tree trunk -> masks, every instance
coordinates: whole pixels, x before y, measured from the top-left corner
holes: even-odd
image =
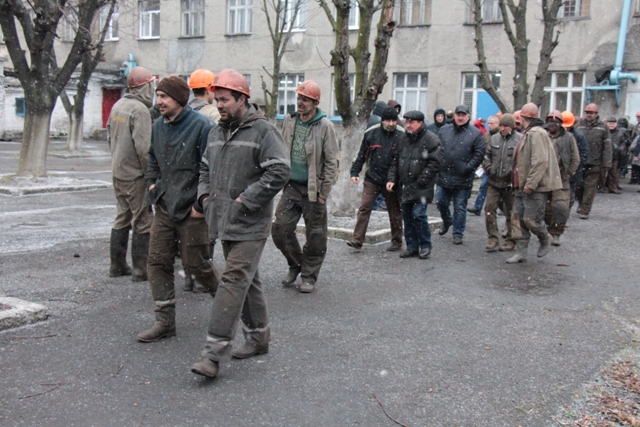
[[[356,211],[359,205],[359,200],[357,194],[358,186],[354,184],[350,181],[350,170],[361,143],[366,127],[366,121],[352,123],[354,124],[344,126],[341,142],[340,157],[340,171],[338,179],[331,192],[331,201],[330,212],[333,216],[340,217],[355,217]]]
[[[34,111],[28,108],[28,103],[25,117],[23,139],[21,146],[19,168],[18,166],[17,176],[36,177],[42,177],[46,176],[46,161],[49,138],[51,111],[45,108],[41,108]]]
[[[69,115],[70,121],[69,128],[69,132],[67,140],[67,147],[66,147],[68,151],[74,151],[78,152],[82,151],[83,133],[83,111],[77,112],[75,110]]]

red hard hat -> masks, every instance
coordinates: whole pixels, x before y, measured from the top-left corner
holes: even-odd
[[[153,80],[155,78],[150,71],[145,68],[140,66],[135,66],[129,73],[127,77],[127,85],[129,88],[133,88],[141,86]]]
[[[319,102],[321,94],[320,88],[316,82],[312,80],[306,80],[299,85],[296,91],[296,93],[314,100]]]
[[[533,103],[527,103],[521,108],[520,113],[521,117],[530,118],[528,119],[534,118],[538,118],[539,111],[537,105]]]
[[[250,91],[248,82],[244,76],[235,69],[225,69],[216,76],[213,82],[207,89],[214,92],[217,88],[226,89],[238,92],[245,95],[248,98],[250,98]]]
[[[213,83],[215,77],[214,73],[208,70],[204,69],[199,69],[194,71],[191,75],[189,79],[189,88],[193,89],[200,88],[206,88]]]
[[[558,110],[553,110],[546,116],[546,120],[548,120],[550,118],[554,118],[560,121],[561,122],[563,122],[564,119],[561,112]]]

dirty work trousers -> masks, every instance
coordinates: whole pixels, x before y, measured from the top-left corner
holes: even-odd
[[[551,196],[547,201],[545,211],[545,221],[549,234],[557,236],[560,236],[564,233],[565,227],[570,215],[571,191],[570,177],[566,173],[562,172],[562,180],[563,188],[551,192]]]
[[[286,258],[290,270],[299,270],[303,283],[315,284],[326,254],[327,242],[327,216],[326,203],[311,202],[308,197],[307,184],[301,184],[290,181],[285,187],[275,213],[275,219],[272,229],[273,242]],[[295,234],[297,224],[302,215],[305,223],[306,241],[302,249]]]
[[[547,234],[544,218],[547,200],[550,198],[551,192],[534,192],[528,195],[520,190],[515,190],[515,196],[511,224],[512,228],[511,233],[512,237],[517,241],[524,241],[528,242],[531,234],[536,235],[540,240],[544,239]]]
[[[231,343],[235,336],[239,318],[243,323],[243,333],[246,341],[256,346],[262,346],[268,344],[270,337],[269,321],[266,301],[258,271],[258,267],[266,240],[253,241],[222,241],[222,248],[226,263],[217,292],[213,300],[205,347],[203,356],[215,361],[225,361],[229,360],[232,348]]]
[[[506,224],[507,234],[504,241],[513,241],[511,233],[511,216],[514,200],[513,191],[512,187],[501,188],[488,184],[485,206],[485,223],[489,241],[494,241],[498,244],[500,235],[497,222],[497,210],[501,202],[504,214],[506,218]]]
[[[600,175],[600,166],[596,165],[585,165],[583,171],[583,181],[576,186],[576,198],[579,202],[578,213],[589,216],[592,206],[597,190],[598,183]]]
[[[114,178],[112,179],[113,183],[116,200],[116,217],[114,221],[113,229],[117,230],[128,229],[132,229],[134,234],[146,234],[150,232],[153,216],[151,206],[144,206],[144,201],[147,191],[144,178],[141,177],[133,181],[125,181]]]
[[[219,274],[210,259],[210,242],[207,225],[204,218],[193,218],[189,216],[178,222],[172,222],[167,213],[160,205],[156,204],[156,211],[151,228],[147,272],[153,298],[155,302],[156,321],[168,325],[175,324],[174,260],[179,251],[186,274],[191,275],[213,296],[216,292]]]
[[[391,230],[391,244],[402,245],[402,214],[400,210],[400,204],[398,199],[397,192],[391,192],[387,191],[385,186],[378,185],[366,179],[363,184],[363,189],[361,203],[357,213],[357,220],[353,234],[352,241],[361,245],[364,241],[373,205],[379,194],[382,194],[385,200],[389,217]]]

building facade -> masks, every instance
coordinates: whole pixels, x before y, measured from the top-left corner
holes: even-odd
[[[87,101],[85,133],[90,135],[103,127],[102,117],[110,108],[110,103],[124,88],[124,78],[113,80],[125,61],[131,60],[149,69],[160,78],[173,73],[187,78],[194,69],[206,68],[216,72],[226,68],[236,68],[250,80],[253,101],[264,99],[261,80],[270,83],[264,70],[272,67],[272,44],[262,3],[248,0],[128,0],[120,3],[107,36],[104,61],[93,79]],[[420,109],[431,121],[435,108],[452,109],[460,103],[470,105],[474,119],[497,113],[497,107],[479,84],[474,39],[475,31],[468,1],[434,0],[397,0],[395,15],[397,26],[392,38],[387,67],[388,79],[379,100],[396,99],[403,107],[403,111]],[[605,67],[613,68],[616,58],[623,3],[606,0],[569,0],[560,9],[559,44],[554,51],[545,90],[549,95],[541,111],[570,109],[579,116],[588,99],[601,105],[601,115],[634,115],[640,108],[640,84],[627,80],[620,82],[620,91],[588,89],[601,84],[596,81],[595,71]],[[295,88],[302,80],[313,79],[321,86],[323,94],[320,107],[339,121],[333,98],[332,72],[330,53],[336,40],[325,14],[316,0],[303,0],[294,20],[292,10],[284,11],[293,34],[281,64],[282,73],[279,84],[278,114],[282,114],[295,108]],[[485,0],[483,8],[485,52],[493,80],[507,101],[511,102],[515,53],[505,34],[497,0]],[[633,75],[640,75],[640,0],[632,0],[622,70]],[[529,78],[533,85],[542,39],[542,13],[539,1],[529,1],[527,27],[529,42]],[[20,90],[10,77],[5,77],[0,116],[0,131],[21,129],[16,103]],[[53,133],[63,133],[66,118],[62,106],[58,104],[52,127]],[[73,35],[72,27],[60,29],[59,49],[63,52],[70,46]],[[358,3],[354,0],[349,24],[356,38],[359,22]],[[0,58],[6,71],[11,65],[0,44]]]

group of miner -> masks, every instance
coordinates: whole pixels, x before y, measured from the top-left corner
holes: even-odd
[[[269,235],[289,266],[281,284],[307,294],[314,292],[327,249],[327,202],[339,173],[339,143],[333,124],[319,107],[321,92],[316,82],[308,80],[297,86],[296,113],[286,114],[280,130],[268,121],[258,105],[250,103],[250,88],[245,76],[229,68],[215,75],[209,70],[196,70],[188,80],[172,75],[157,81],[149,70],[137,66],[127,74],[128,92],[113,107],[107,124],[117,211],[110,240],[110,277],[131,276],[133,281],[148,281],[155,304],[155,321],[151,328],[138,333],[137,340],[148,343],[176,335],[175,259],[179,256],[185,272],[185,291],[208,292],[213,299],[202,359],[191,367],[191,372],[211,378],[218,376],[220,362],[253,357],[269,351],[270,325],[267,304],[259,272],[260,259]],[[385,198],[391,229],[390,251],[399,251],[402,258],[428,259],[433,248],[426,208],[434,199],[443,222],[437,234],[444,236],[452,228],[453,245],[463,244],[468,202],[478,167],[488,176],[485,212],[488,252],[516,250],[506,263],[525,263],[531,233],[539,239],[538,258],[547,255],[550,245],[560,245],[572,202],[577,199],[580,218],[587,219],[600,183],[618,192],[614,150],[622,144],[599,119],[595,103],[585,107],[585,118],[576,123],[572,113],[553,111],[542,121],[535,104],[526,104],[518,112],[488,119],[490,130],[485,134],[470,122],[470,109],[462,104],[449,114],[437,108],[432,125],[427,126],[422,111],[407,111],[399,122],[400,104],[390,102],[378,110],[379,122],[367,129],[350,171],[351,181],[358,186],[360,174],[365,167],[362,197],[352,238],[346,243],[357,250],[362,248],[374,203],[379,194]],[[212,261],[214,246],[219,240],[226,263],[220,272]],[[240,318],[245,341],[241,347],[231,348]],[[295,231],[301,216],[305,224],[305,244],[301,247]],[[505,215],[506,227],[500,234],[497,218],[499,209]],[[131,266],[125,261],[131,232]],[[274,197],[280,192],[280,198],[274,214]]]

